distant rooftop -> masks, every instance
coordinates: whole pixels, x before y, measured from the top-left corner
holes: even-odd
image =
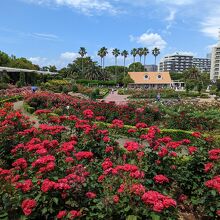
[[[59,74],[56,72],[42,71],[36,70],[24,69],[18,68],[4,67],[0,67],[0,72],[6,71],[7,72],[22,72],[31,73],[35,73],[33,72],[40,74],[48,74],[52,75]]]

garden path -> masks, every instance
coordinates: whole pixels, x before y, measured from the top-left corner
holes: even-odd
[[[76,98],[87,99],[87,100],[90,98],[80,93],[76,93],[70,92],[67,94],[69,95]]]
[[[14,103],[14,110],[18,110],[22,112],[22,114],[28,117],[29,117],[30,121],[35,123],[34,125],[35,127],[39,127],[39,121],[37,117],[32,114],[28,113],[24,108],[23,103],[24,105],[24,101],[18,101]]]
[[[110,92],[109,95],[108,95],[103,99],[100,101],[111,102],[115,102],[117,104],[122,104],[120,105],[125,104],[127,104],[128,99],[128,95],[120,95],[119,96],[118,91],[113,91],[115,92]]]

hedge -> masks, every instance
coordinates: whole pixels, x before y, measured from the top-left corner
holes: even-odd
[[[0,101],[0,105],[4,104],[6,102],[12,102],[17,101],[23,99],[23,96],[19,95],[18,96],[14,96],[10,98],[4,99]]]
[[[193,136],[192,135],[193,131],[180,130],[176,129],[160,129],[160,134],[158,135],[162,137],[166,136],[170,136],[173,140],[179,141],[177,140],[188,139],[192,141],[196,141],[196,139],[198,139]],[[112,133],[116,135],[123,135],[127,137],[136,137],[135,133],[128,133],[128,130],[131,129],[136,129],[136,127],[134,126],[126,125],[125,124],[123,128],[117,129],[113,128],[109,128],[109,127],[111,124],[110,123],[100,122],[96,122],[94,123],[100,127],[100,128],[104,129],[108,128],[108,130]],[[212,135],[214,139],[215,143],[220,143],[220,135]],[[146,129],[142,129],[142,131],[146,131],[146,133],[148,132],[148,128],[144,128]],[[207,137],[211,135],[209,134],[204,134],[203,137]]]
[[[93,85],[91,84],[96,85],[102,85],[111,86],[115,86],[116,84],[116,82],[114,81],[106,81],[94,80],[90,80],[83,79],[79,80],[76,80],[77,85],[78,84],[89,85],[87,84]]]

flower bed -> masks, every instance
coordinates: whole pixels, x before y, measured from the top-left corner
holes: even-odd
[[[137,219],[178,219],[178,213],[182,211],[193,212],[198,220],[202,215],[207,219],[217,219],[220,213],[220,184],[219,173],[220,149],[213,148],[211,140],[203,138],[200,133],[193,133],[194,140],[183,139],[176,142],[169,137],[160,134],[160,129],[155,126],[148,127],[145,123],[137,123],[135,129],[137,134],[136,141],[128,141],[124,146],[120,146],[109,133],[109,129],[124,129],[124,122],[120,120],[114,120],[108,129],[103,129],[93,123],[97,115],[89,109],[84,109],[80,117],[71,114],[65,115],[45,117],[45,124],[39,124],[39,128],[31,127],[27,122],[20,113],[14,112],[6,105],[0,112],[0,123],[6,127],[10,125],[10,129],[1,129],[2,138],[7,141],[8,137],[13,135],[13,141],[3,147],[12,149],[6,165],[0,168],[0,198],[1,214],[9,218],[14,215],[21,219],[23,215],[30,219]],[[36,111],[36,115],[48,115],[52,113],[50,109]],[[64,104],[68,97],[62,97]],[[18,130],[18,123],[22,123]]]

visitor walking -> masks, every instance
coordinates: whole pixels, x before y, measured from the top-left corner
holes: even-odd
[[[160,97],[161,99],[160,94],[159,92],[156,97],[156,99],[159,103],[160,101]]]

